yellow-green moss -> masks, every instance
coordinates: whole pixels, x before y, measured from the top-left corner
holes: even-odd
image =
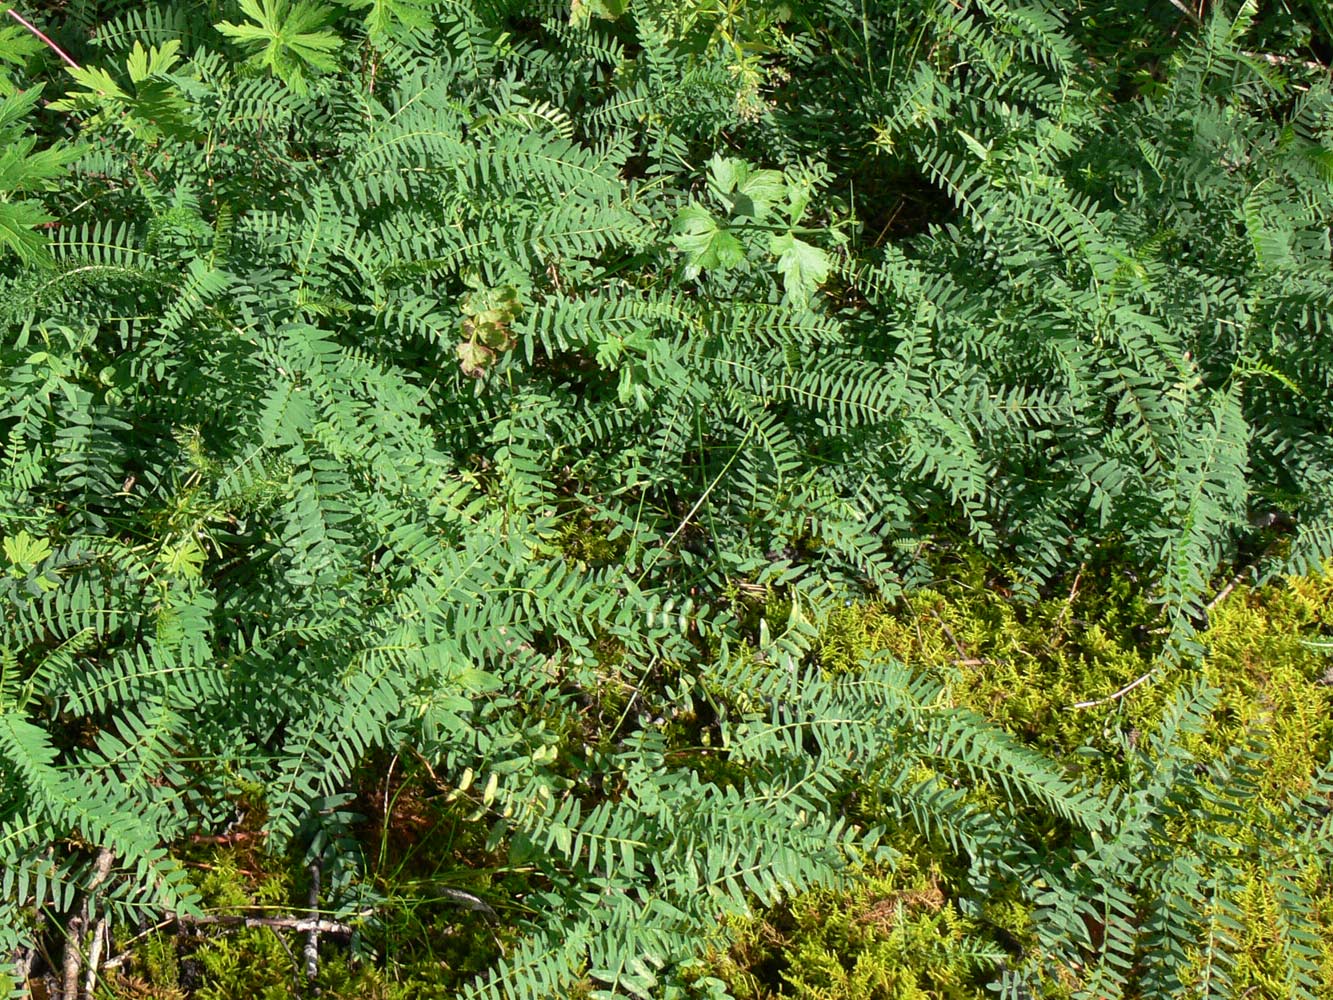
[[[1319,579],[1295,580],[1283,586],[1240,592],[1216,609],[1206,636],[1211,650],[1205,662],[1206,677],[1223,692],[1212,729],[1196,751],[1206,757],[1217,748],[1258,741],[1268,761],[1263,790],[1265,798],[1274,802],[1285,794],[1305,791],[1314,764],[1326,760],[1333,745],[1333,688],[1322,681],[1331,660],[1302,642],[1333,624],[1333,575]]]
[[[1087,744],[1102,745],[1111,729],[1151,731],[1171,697],[1189,675],[1188,668],[1160,675],[1119,698],[1083,709],[1072,706],[1109,697],[1152,669],[1155,638],[1144,625],[1152,614],[1139,600],[1127,607],[1105,597],[1093,581],[1083,580],[1071,597],[1024,606],[993,590],[922,591],[894,607],[872,602],[838,609],[826,619],[817,649],[821,664],[832,672],[847,671],[872,652],[885,651],[946,681],[956,703],[973,707],[1017,736],[1058,755]],[[1273,758],[1270,791],[1292,791],[1308,779],[1312,758],[1326,759],[1333,746],[1333,687],[1320,682],[1333,660],[1301,643],[1333,625],[1333,575],[1287,581],[1255,591],[1240,587],[1214,609],[1203,639],[1209,651],[1202,666],[1206,679],[1221,690],[1221,702],[1204,743],[1228,747],[1248,739],[1260,739]]]
[[[735,943],[726,953],[713,955],[706,972],[725,981],[736,1000],[767,1000],[778,997],[826,1000],[977,1000],[985,995],[976,974],[991,967],[992,959],[977,959],[980,952],[996,952],[996,946],[983,944],[978,923],[963,916],[950,901],[938,869],[903,864],[895,870],[869,869],[857,873],[846,889],[804,892],[762,916],[734,922]]]
[[[1264,758],[1257,794],[1231,820],[1230,837],[1256,847],[1275,838],[1271,806],[1308,791],[1311,775],[1333,754],[1333,658],[1311,646],[1310,640],[1333,634],[1333,571],[1321,576],[1283,581],[1258,589],[1239,587],[1211,610],[1203,663],[1162,672],[1122,697],[1081,709],[1075,704],[1107,698],[1153,668],[1156,642],[1151,609],[1121,581],[1104,585],[1084,577],[1069,596],[1023,605],[998,590],[960,585],[917,593],[894,606],[871,602],[839,608],[824,620],[816,652],[823,667],[833,673],[853,671],[864,657],[883,650],[945,682],[955,703],[973,708],[1018,736],[1072,765],[1072,752],[1083,745],[1115,750],[1114,733],[1151,734],[1176,691],[1199,674],[1220,692],[1217,705],[1202,733],[1187,746],[1200,761],[1210,761],[1231,747],[1248,746]],[[788,903],[789,927],[771,916],[746,928],[742,945],[728,956],[729,976],[742,999],[787,996],[824,1000],[854,996],[954,997],[941,983],[922,993],[918,978],[919,959],[851,933],[874,878],[842,894],[817,893]],[[1254,1000],[1281,1000],[1287,995],[1275,930],[1279,920],[1275,891],[1266,872],[1252,864],[1239,894],[1243,915],[1230,975],[1236,994]],[[1029,913],[1021,901],[987,900],[978,924],[966,928],[1022,948],[1031,945]],[[1333,984],[1333,886],[1327,872],[1308,871],[1303,886],[1317,909],[1325,983]],[[774,954],[782,955],[782,986],[767,985],[747,968],[771,968]],[[1062,996],[1077,983],[1046,983],[1048,997]],[[1120,754],[1107,752],[1095,767],[1113,769]],[[817,910],[820,920],[798,919]],[[1333,999],[1332,984],[1320,996]]]

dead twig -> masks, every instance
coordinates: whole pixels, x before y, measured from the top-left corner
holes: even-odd
[[[481,913],[493,920],[499,921],[499,917],[495,910],[486,902],[473,894],[454,888],[433,883],[432,888],[443,896],[471,911]]]
[[[1088,708],[1116,701],[1149,680],[1156,673],[1156,666],[1154,668],[1112,694],[1103,698],[1076,703],[1068,707],[1073,710]]]
[[[1087,563],[1080,563],[1071,586],[1069,594],[1054,624],[1055,629],[1063,628],[1063,624],[1077,596],[1082,574]]]
[[[1252,567],[1248,567],[1230,580],[1205,606],[1205,611],[1210,612],[1228,596],[1244,579],[1247,574],[1251,571]]]
[[[1310,71],[1322,73],[1330,73],[1333,69],[1321,62],[1269,53],[1258,52],[1245,50],[1241,54],[1248,58],[1262,61],[1274,66],[1297,67]]]
[[[151,935],[174,925],[183,929],[194,927],[214,927],[224,931],[267,927],[276,930],[288,930],[300,933],[317,933],[349,938],[356,930],[350,923],[326,919],[315,916],[273,916],[267,917],[232,914],[211,914],[199,915],[173,914],[142,931],[127,941],[125,945],[133,945]],[[133,957],[133,948],[128,947],[102,964],[103,970],[120,968]],[[349,919],[363,919],[374,915],[374,909],[366,909],[349,915]]]
[[[1240,54],[1248,58],[1262,61],[1275,66],[1299,67],[1313,72],[1329,73],[1331,68],[1317,61],[1270,53],[1242,50]],[[1203,25],[1202,4],[1199,11],[1192,10],[1181,0],[1168,0],[1171,4],[1197,26]]]
[[[960,658],[967,659],[968,655],[967,651],[958,639],[950,627],[943,619],[939,613],[932,609],[929,613],[936,619],[944,633],[954,646]]]
[[[893,211],[872,244],[876,247],[880,246],[888,232],[902,210],[906,202],[904,198],[900,197]]]
[[[186,867],[207,871],[218,871],[222,870],[231,871],[244,877],[261,877],[264,873],[254,869],[239,867],[232,867],[204,862],[186,861],[181,863]]]
[[[302,958],[307,979],[316,979],[318,972],[318,945],[321,934],[349,939],[358,929],[350,922],[373,917],[376,908],[366,908],[346,915],[342,921],[320,917],[318,907],[321,878],[319,864],[311,864],[312,879],[308,910],[305,915],[191,914],[171,914],[144,929],[124,943],[120,952],[98,965],[100,971],[119,969],[129,962],[134,954],[133,945],[153,934],[173,926],[183,931],[196,928],[210,928],[225,933],[233,930],[266,928],[278,931],[288,931],[307,935]],[[430,887],[437,891],[441,898],[450,900],[464,908],[497,922],[499,918],[495,910],[482,899],[465,891],[432,883]],[[297,959],[287,948],[295,966]],[[102,947],[108,943],[104,932]],[[101,948],[97,948],[94,956],[100,956]],[[280,936],[281,943],[286,947],[286,940]]]
[[[15,950],[11,959],[11,963],[17,983],[23,984],[27,983],[35,957],[35,949],[28,947],[22,947]]]
[[[174,916],[157,923],[140,932],[126,942],[127,945],[132,945],[158,931],[166,928],[177,922]],[[128,948],[119,954],[107,960],[101,967],[105,970],[118,968],[132,956],[132,949]]]
[[[108,931],[108,919],[103,915],[98,918],[93,928],[90,940],[88,962],[83,985],[83,994],[88,1000],[92,1000],[99,970],[99,964],[107,941]]]
[[[67,924],[62,965],[62,1000],[78,1000],[79,973],[81,966],[80,941],[82,936],[83,918],[74,915]]]
[[[93,875],[83,895],[76,915],[69,919],[62,962],[62,1000],[77,1000],[86,994],[80,992],[80,973],[83,965],[84,943],[84,933],[90,918],[94,891],[108,878],[114,859],[114,853],[108,847],[99,849],[94,862]],[[90,954],[89,971],[85,982],[95,981],[96,966]],[[100,948],[94,956],[100,958]],[[98,921],[98,926],[105,922]]]
[[[1196,25],[1202,25],[1202,20],[1199,14],[1190,8],[1181,0],[1170,0],[1171,4],[1175,7]]]
[[[1266,560],[1273,552],[1277,544],[1276,540],[1268,545],[1259,555],[1240,570],[1205,606],[1205,611],[1209,613],[1228,596],[1244,581],[1246,577],[1254,574],[1258,566]]]
[[[196,834],[191,836],[190,841],[195,844],[212,844],[228,846],[254,839],[262,839],[268,836],[268,830],[258,830],[256,831],[238,831],[233,833],[218,835],[210,835]]]
[[[176,915],[171,922],[183,927],[213,926],[247,928],[268,928],[306,933],[313,931],[322,934],[349,936],[356,930],[351,924],[317,917],[299,916],[265,917],[240,915],[210,914],[201,916]],[[358,919],[373,915],[374,910],[365,910],[352,915]]]
[[[309,921],[313,921],[312,925],[306,932],[306,940],[303,951],[304,968],[307,979],[312,981],[317,977],[318,971],[319,920],[318,916],[322,866],[320,861],[317,857],[309,867],[311,882],[308,898]]]

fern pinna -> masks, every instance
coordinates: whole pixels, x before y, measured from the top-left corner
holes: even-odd
[[[1100,27],[1055,2],[710,4],[246,0],[210,5],[82,3],[11,19],[0,32],[0,365],[4,365],[0,651],[0,946],[26,974],[39,941],[64,926],[77,969],[94,926],[132,929],[160,914],[198,915],[199,897],[169,847],[234,821],[241,790],[261,788],[271,846],[304,850],[330,873],[317,902],[336,919],[377,919],[349,834],[352,774],[377,751],[411,749],[534,876],[522,944],[468,988],[467,996],[702,996],[691,964],[737,914],[926,842],[961,866],[972,904],[1016,892],[1033,910],[1035,937],[984,974],[1014,997],[1060,982],[1084,996],[1227,996],[1241,883],[1262,869],[1280,910],[1287,995],[1318,996],[1310,874],[1328,863],[1327,772],[1311,768],[1310,795],[1270,805],[1271,839],[1226,822],[1262,767],[1245,756],[1196,762],[1186,740],[1209,710],[1206,686],[1190,686],[1118,784],[1096,784],[950,701],[947,686],[886,656],[833,675],[814,645],[828,610],[868,595],[894,600],[959,559],[985,558],[1021,599],[1114,552],[1156,603],[1160,672],[1193,670],[1217,575],[1262,550],[1262,572],[1309,571],[1333,554],[1329,294],[1333,119],[1327,75],[1252,1],[1172,24],[1113,3]]]

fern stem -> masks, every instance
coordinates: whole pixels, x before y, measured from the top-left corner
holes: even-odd
[[[704,491],[676,528],[658,550],[658,557],[643,569],[635,581],[636,585],[641,582],[650,570],[655,566],[681,533],[685,529],[716,487],[739,457],[753,433],[754,428],[751,426],[726,464]]]

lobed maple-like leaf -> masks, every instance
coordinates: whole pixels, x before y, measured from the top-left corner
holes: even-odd
[[[244,48],[256,49],[249,62],[269,69],[300,93],[307,89],[306,74],[308,69],[330,71],[338,66],[333,54],[342,44],[341,38],[327,28],[334,12],[327,6],[305,0],[292,4],[285,0],[241,0],[241,9],[254,23],[220,22],[214,26],[223,34],[233,39]]]

